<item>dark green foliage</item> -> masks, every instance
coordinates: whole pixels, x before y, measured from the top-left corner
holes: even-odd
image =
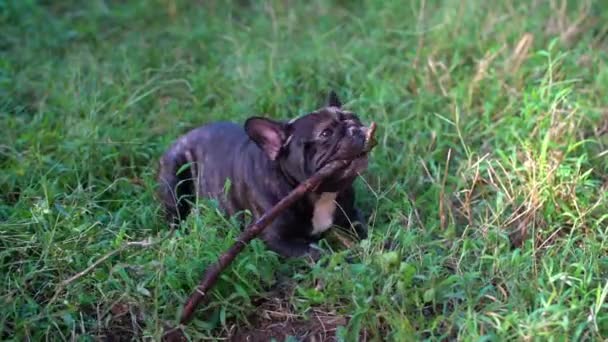
[[[58,284],[127,241],[163,237],[167,229],[154,196],[157,159],[170,142],[189,128],[217,119],[242,121],[249,116],[262,114],[285,119],[319,107],[329,89],[337,90],[348,108],[379,124],[379,141],[368,173],[358,182],[359,200],[370,219],[371,238],[347,251],[333,245],[334,253],[313,267],[301,261],[284,262],[255,241],[221,277],[211,302],[185,330],[193,340],[227,335],[232,326],[249,327],[262,297],[279,282],[294,284],[293,294],[283,297],[288,313],[310,318],[315,309],[348,318],[335,334],[346,341],[358,336],[396,340],[457,338],[461,340],[608,339],[607,135],[608,129],[608,13],[602,1],[303,1],[25,1],[0,1],[0,337],[18,340],[70,339],[74,336],[91,337],[109,333],[158,339],[165,324],[172,324],[207,264],[231,244],[239,229],[234,221],[223,218],[212,202],[203,202],[176,235],[151,249],[127,249],[71,284],[52,302]]]

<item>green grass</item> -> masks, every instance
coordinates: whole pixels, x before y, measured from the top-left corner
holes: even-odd
[[[253,316],[268,316],[268,302],[260,307],[262,298],[274,298],[277,283],[293,286],[282,298],[277,323],[290,317],[314,321],[319,312],[338,319],[337,338],[349,341],[357,336],[370,340],[600,340],[608,338],[608,137],[608,12],[603,1],[380,1],[154,1],[0,1],[0,339],[90,339],[112,332],[124,336],[159,339],[165,325],[176,324],[182,305],[208,264],[231,243],[239,230],[233,221],[222,217],[212,203],[203,203],[185,224],[189,229],[148,248],[129,247],[63,288],[61,283],[127,242],[167,236],[154,193],[157,159],[173,140],[192,127],[223,118],[239,122],[258,113],[284,119],[318,108],[326,92],[333,87],[362,119],[379,123],[379,144],[365,178],[357,182],[360,203],[369,219],[372,237],[348,250],[333,243],[334,253],[316,265],[280,259],[257,241],[238,257],[184,333],[194,340],[223,337],[256,324]]]

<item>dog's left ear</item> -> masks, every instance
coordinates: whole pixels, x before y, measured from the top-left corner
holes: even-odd
[[[245,129],[250,138],[261,148],[262,148],[271,160],[275,160],[279,154],[288,136],[288,125],[284,123],[261,117],[250,117],[245,123]]]
[[[339,98],[336,92],[332,90],[331,90],[327,98],[327,106],[330,107],[336,107],[340,108],[342,105],[342,103]]]

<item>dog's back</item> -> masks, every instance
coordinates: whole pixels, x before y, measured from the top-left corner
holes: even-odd
[[[241,149],[258,148],[250,141],[243,128],[235,123],[227,122],[217,122],[194,129],[178,139],[165,153],[160,160],[158,179],[159,185],[158,194],[165,210],[166,217],[171,223],[176,224],[187,216],[190,210],[189,201],[192,201],[195,195],[203,195],[212,196],[222,192],[226,178],[234,176],[233,174],[226,174],[226,170],[232,170],[226,166],[232,163],[233,158],[239,157]]]

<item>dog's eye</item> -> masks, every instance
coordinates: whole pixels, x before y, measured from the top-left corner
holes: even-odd
[[[332,135],[333,131],[330,129],[325,129],[321,132],[320,136],[326,138]]]

